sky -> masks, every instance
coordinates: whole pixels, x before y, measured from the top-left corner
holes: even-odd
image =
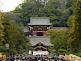
[[[0,10],[3,10],[3,12],[8,12],[13,10],[20,4],[18,3],[22,3],[22,0],[4,0],[0,0],[1,1],[2,1],[2,6],[0,1],[0,4],[1,6],[0,5]]]

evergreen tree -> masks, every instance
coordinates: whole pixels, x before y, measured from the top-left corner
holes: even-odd
[[[69,42],[71,46],[72,53],[76,53],[80,51],[81,49],[81,0],[79,0],[76,5],[75,11],[74,12],[74,16],[72,18],[72,27],[70,31],[70,37]]]
[[[1,20],[1,14],[0,17],[0,46],[3,46],[4,36],[4,27],[2,23],[3,23]]]
[[[70,5],[72,1],[71,1],[69,5],[68,2],[69,4],[69,0],[24,0],[24,2],[18,6],[17,6],[13,12],[14,14],[15,12],[15,16],[11,19],[14,20],[15,18],[16,22],[20,23],[21,22],[26,26],[28,22],[29,24],[30,18],[31,17],[50,17],[51,21],[53,24],[53,26],[61,26],[59,27],[63,26],[67,26],[67,22],[68,18],[70,15],[71,14],[72,16],[72,12],[71,9],[68,9],[69,7],[66,6],[66,4],[71,6],[70,7],[72,6]],[[19,16],[20,20],[18,18]],[[67,9],[65,8],[67,7]]]
[[[8,42],[9,44],[10,38],[10,24],[11,26],[10,21],[8,17],[4,17],[3,15],[3,19],[1,20],[3,20],[4,30],[5,34],[4,32],[4,38],[7,44]]]
[[[4,16],[3,21],[5,22],[3,23],[5,28],[4,29],[5,35],[4,33],[5,36],[4,37],[6,41],[6,43],[9,43],[9,48],[10,48],[9,52],[12,54],[20,53],[25,52],[22,50],[27,50],[27,53],[29,49],[32,49],[30,48],[26,48],[30,45],[31,45],[29,42],[29,41],[24,34],[24,32],[22,30],[21,26],[18,25],[20,24],[17,24],[13,21],[9,19],[9,18]],[[19,46],[20,46],[20,47],[19,48]]]
[[[25,51],[29,52],[27,51],[30,49],[32,49],[28,47],[32,45],[29,43],[29,41],[25,35],[22,29],[21,24],[17,24],[12,20],[10,20],[4,13],[2,16],[2,20],[0,17],[0,51],[5,51],[3,52],[7,51],[5,52],[12,54],[21,53]],[[9,44],[9,49],[8,50],[4,47],[6,46],[3,46],[3,42],[3,40],[5,44],[4,45],[7,44],[5,43]],[[2,23],[2,21],[3,21],[3,22]],[[19,27],[19,25],[20,25],[20,26]],[[19,48],[19,46],[20,46],[20,47]],[[2,47],[2,48],[1,49],[1,47]]]

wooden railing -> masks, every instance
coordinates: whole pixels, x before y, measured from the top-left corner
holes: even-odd
[[[47,31],[49,29],[31,29],[31,31]]]

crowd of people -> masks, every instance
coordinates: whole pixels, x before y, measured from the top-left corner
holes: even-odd
[[[26,55],[24,54],[20,55],[16,54],[18,55],[14,55],[6,58],[8,59],[6,61],[70,61],[68,60],[63,59],[65,58],[60,58],[59,56],[54,54],[50,55],[35,55],[37,56],[31,55]],[[6,60],[2,60],[4,61]]]

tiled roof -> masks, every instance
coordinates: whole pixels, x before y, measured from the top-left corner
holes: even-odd
[[[52,25],[52,23],[50,23],[50,21],[49,17],[31,17],[30,19],[30,23],[27,24],[30,25]]]
[[[49,19],[49,17],[31,17],[30,20],[33,19]]]
[[[45,45],[48,46],[53,46],[53,44],[51,44],[50,39],[50,37],[48,36],[31,36],[30,41],[30,42],[32,45],[33,46],[40,42]]]
[[[38,46],[33,49],[39,48],[48,49],[42,46]]]
[[[63,29],[68,29],[65,27],[53,27],[50,29],[54,29],[58,30]]]
[[[63,29],[68,29],[65,27],[53,27],[50,29],[54,29],[58,30]],[[23,31],[25,32],[29,32],[29,31],[28,27],[23,27]]]
[[[29,32],[29,31],[28,27],[23,27],[23,29],[21,29],[25,32]]]

